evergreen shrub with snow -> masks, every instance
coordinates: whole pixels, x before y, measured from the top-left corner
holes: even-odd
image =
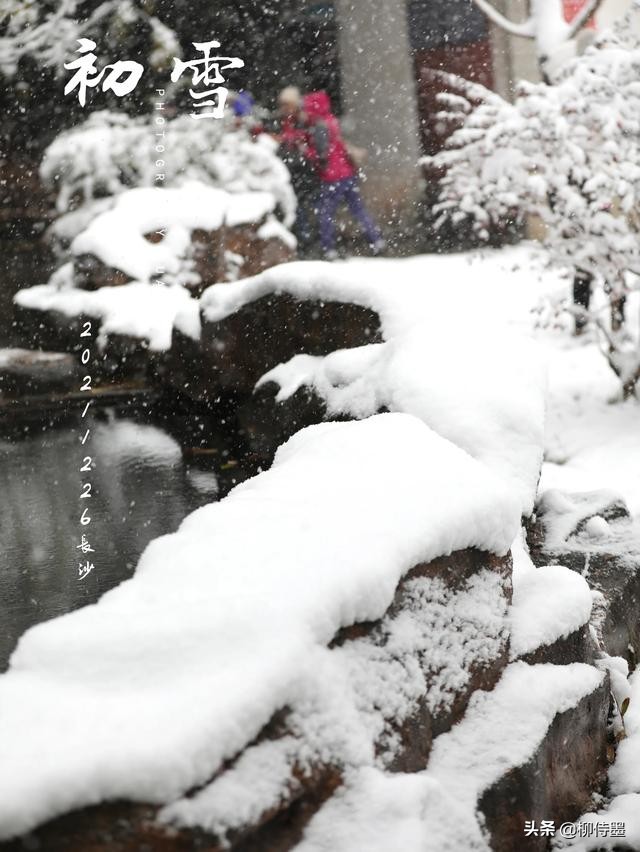
[[[57,209],[62,215],[54,227],[54,234],[65,240],[73,237],[99,212],[109,206],[109,201],[127,189],[153,186],[170,187],[196,181],[234,193],[255,191],[271,193],[280,207],[285,224],[291,224],[295,214],[295,199],[287,169],[275,153],[275,144],[269,137],[259,137],[255,142],[244,128],[235,128],[230,117],[221,120],[195,121],[189,116],[177,116],[158,126],[154,114],[136,118],[123,113],[103,111],[93,114],[82,124],[60,134],[46,150],[41,167],[41,176],[45,184],[57,192]],[[161,183],[157,179],[158,173],[165,175]]]
[[[613,32],[605,34],[583,54],[565,65],[551,83],[520,83],[513,104],[481,86],[452,76],[446,79],[452,91],[443,95],[443,119],[451,122],[454,128],[446,149],[424,161],[440,173],[441,190],[438,222],[471,220],[478,236],[487,241],[491,227],[533,218],[542,222],[551,261],[589,279],[603,288],[612,311],[592,310],[588,317],[598,328],[609,363],[621,380],[626,396],[632,393],[640,377],[640,341],[632,323],[620,321],[621,307],[630,289],[637,287],[637,274],[640,269],[640,55],[640,3],[636,0],[630,14]]]
[[[153,68],[170,67],[172,56],[181,56],[181,50],[177,34],[150,11],[154,5],[140,0],[103,0],[88,10],[82,0],[65,0],[33,2],[22,0],[4,0],[0,7],[0,75],[10,78],[17,74],[22,62],[29,60],[36,62],[39,68],[51,68],[56,75],[64,74],[64,63],[70,60],[69,49],[79,38],[88,37],[97,41],[105,51],[118,53],[127,48],[127,38],[135,39],[142,30],[148,37],[148,61]]]

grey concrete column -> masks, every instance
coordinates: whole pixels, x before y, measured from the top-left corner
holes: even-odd
[[[368,150],[368,159],[364,169],[363,194],[386,231],[410,230],[415,219],[416,207],[423,195],[421,172],[418,162],[421,155],[415,78],[407,27],[406,0],[335,0],[337,19],[344,114],[342,126],[348,140]]]
[[[534,40],[519,38],[511,35],[495,25],[490,25],[492,49],[494,60],[494,71],[495,87],[499,94],[508,99],[513,99],[515,87],[519,80],[539,81],[541,77],[537,60]],[[523,22],[528,14],[528,0],[492,0],[492,4],[508,18],[515,22]]]

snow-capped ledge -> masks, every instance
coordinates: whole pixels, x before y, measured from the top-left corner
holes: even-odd
[[[223,762],[247,746],[278,708],[308,699],[310,660],[317,659],[339,628],[381,617],[391,602],[400,578],[416,565],[467,547],[505,555],[518,529],[521,509],[518,497],[494,473],[409,414],[383,414],[362,421],[321,424],[301,431],[279,450],[272,468],[233,490],[227,498],[191,514],[176,533],[154,540],[143,554],[134,577],[107,594],[97,604],[32,628],[23,636],[0,683],[0,837],[11,837],[69,809],[117,797],[165,804],[210,778]],[[371,759],[370,744],[351,742],[360,760]]]
[[[348,303],[369,309],[379,317],[382,343],[339,349],[324,348],[324,355],[313,354],[292,346],[295,354],[255,378],[257,388],[271,381],[279,387],[276,403],[285,403],[299,388],[309,388],[326,405],[327,419],[340,416],[362,418],[383,410],[411,413],[498,473],[519,496],[523,515],[531,513],[542,459],[546,378],[541,356],[523,328],[522,333],[506,329],[496,307],[500,300],[507,301],[514,282],[500,279],[500,289],[478,282],[462,268],[455,273],[464,278],[449,292],[446,279],[437,275],[425,282],[410,275],[389,280],[383,275],[371,276],[363,263],[334,265],[321,262],[299,262],[276,266],[254,277],[207,289],[200,298],[202,348],[208,361],[208,374],[225,369],[223,361],[234,344],[238,362],[248,342],[238,336],[244,310],[248,321],[261,297],[286,295],[306,303]],[[264,303],[264,322],[272,329],[279,318],[272,303]],[[281,328],[282,337],[294,337],[296,330],[289,326]],[[259,336],[252,335],[253,350],[264,346]],[[197,333],[192,324],[181,323],[192,338]],[[453,267],[443,264],[442,276]]]
[[[73,241],[71,248],[74,255],[93,254],[106,265],[121,270],[137,281],[147,282],[161,270],[169,274],[178,273],[181,258],[188,251],[192,231],[198,229],[214,231],[226,225],[231,227],[249,223],[260,223],[275,209],[276,201],[270,192],[253,192],[233,193],[197,182],[189,182],[182,186],[173,188],[145,187],[132,189],[119,195],[111,209],[98,215]],[[145,234],[155,233],[164,235],[160,242],[153,243],[145,239]]]
[[[558,640],[568,637],[589,622],[592,608],[592,594],[587,582],[581,575],[560,565],[535,568],[514,579],[513,601],[510,613],[511,629],[511,658],[516,659],[532,652],[543,646],[550,646]]]
[[[164,351],[170,347],[173,327],[177,315],[197,317],[197,301],[192,298],[188,290],[182,286],[136,281],[116,287],[105,287],[91,291],[73,287],[61,289],[52,283],[36,286],[19,291],[14,297],[15,304],[24,308],[47,312],[57,312],[67,317],[90,317],[100,321],[98,342],[104,346],[111,334],[126,335],[146,343],[151,350]]]

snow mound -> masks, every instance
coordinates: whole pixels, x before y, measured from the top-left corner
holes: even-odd
[[[555,716],[574,707],[601,684],[604,675],[591,666],[577,663],[566,666],[534,665],[517,662],[509,665],[493,692],[475,692],[462,721],[449,732],[436,738],[427,771],[403,777],[366,768],[352,775],[341,792],[328,801],[312,820],[295,852],[357,852],[364,848],[373,852],[459,852],[463,849],[472,852],[490,852],[479,823],[476,808],[478,797],[512,768],[525,765],[538,748]],[[363,837],[370,841],[364,845],[358,841]]]
[[[267,372],[257,385],[270,381],[279,384],[278,402],[287,399],[301,386],[311,387],[326,403],[328,416],[366,417],[382,409],[415,414],[440,434],[488,465],[519,492],[523,515],[531,511],[542,459],[545,382],[544,366],[533,344],[523,334],[507,330],[493,313],[491,300],[463,314],[442,296],[443,280],[438,276],[431,282],[408,277],[391,281],[363,274],[366,268],[355,264],[332,265],[320,262],[298,262],[275,267],[257,276],[220,287],[207,288],[200,300],[202,319],[215,323],[268,293],[287,293],[301,300],[321,300],[356,303],[378,312],[385,343],[338,351],[323,357],[301,354]],[[477,305],[480,282],[456,286],[457,300]]]
[[[121,465],[125,460],[134,463],[141,461],[148,463],[162,465],[178,465],[182,460],[182,451],[180,445],[164,431],[150,424],[138,423],[127,420],[113,420],[108,423],[97,423],[93,428],[93,439],[96,445],[96,456],[109,465]]]
[[[438,578],[420,576],[406,582],[402,589],[402,604],[367,636],[331,649],[317,648],[314,657],[309,659],[306,685],[291,707],[286,726],[296,734],[275,742],[265,741],[245,750],[236,764],[191,797],[179,800],[163,810],[161,818],[179,825],[204,828],[219,836],[258,822],[287,796],[293,782],[293,767],[332,765],[351,768],[374,763],[379,769],[390,765],[404,747],[398,730],[402,723],[419,713],[424,702],[435,719],[443,708],[448,711],[468,686],[472,673],[495,664],[507,645],[507,599],[502,576],[493,570],[483,569],[454,591]]]
[[[418,852],[488,852],[488,847],[484,841],[474,817],[428,773],[390,774],[368,766],[347,776],[345,787],[336,794],[312,820],[305,833],[303,841],[294,848],[296,852]]]
[[[191,182],[177,188],[141,187],[120,193],[111,209],[98,215],[72,242],[71,249],[74,255],[93,254],[106,265],[121,270],[132,278],[144,282],[163,273],[177,276],[182,260],[190,246],[192,230],[216,231],[224,225],[232,226],[260,222],[276,208],[275,196],[267,192],[230,193],[222,189],[195,182]],[[162,236],[160,242],[152,243],[143,235],[155,233]]]
[[[14,297],[15,303],[23,307],[45,311],[57,311],[68,316],[84,316],[93,317],[101,320],[98,342],[104,345],[109,334],[129,335],[147,341],[149,348],[156,351],[170,349],[174,323],[177,315],[197,314],[197,303],[190,295],[187,289],[181,286],[136,281],[121,286],[104,287],[94,291],[88,291],[76,288],[60,288],[54,283],[40,285],[19,291]]]
[[[610,532],[607,523],[600,513],[618,506],[624,507],[622,500],[616,492],[603,489],[596,491],[577,493],[569,493],[556,489],[548,489],[541,494],[538,503],[538,511],[544,515],[545,535],[545,547],[550,550],[567,548],[567,543],[582,527],[586,528],[588,540],[598,539]],[[586,519],[596,520],[596,524],[584,524]]]
[[[585,835],[570,839],[556,838],[552,849],[572,850],[572,852],[605,852],[605,850],[640,849],[640,794],[631,794],[618,795],[604,809],[584,815],[576,826],[576,834],[580,832]],[[588,831],[591,836],[586,836]]]
[[[412,416],[386,413],[363,421],[323,424],[302,430],[278,451],[272,469],[236,487],[226,499],[196,511],[186,519],[176,533],[154,540],[143,554],[134,577],[105,595],[97,604],[32,628],[20,640],[7,673],[0,678],[0,837],[14,836],[63,811],[115,797],[164,804],[210,778],[220,765],[247,745],[275,712],[297,696],[313,661],[340,627],[381,618],[392,601],[400,577],[417,564],[470,546],[505,555],[520,525],[520,502],[499,477]],[[560,672],[567,692],[575,682]]]
[[[589,622],[592,606],[592,598],[590,588],[584,578],[575,572],[562,566],[546,566],[514,577],[513,601],[510,612],[511,632],[510,652],[512,660],[568,636]]]

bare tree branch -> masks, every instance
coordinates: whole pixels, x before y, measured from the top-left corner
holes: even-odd
[[[512,35],[531,39],[535,38],[535,29],[532,17],[519,24],[511,21],[503,15],[487,0],[474,0],[475,4],[484,12],[491,21],[499,27]],[[597,0],[598,4],[602,0]]]

